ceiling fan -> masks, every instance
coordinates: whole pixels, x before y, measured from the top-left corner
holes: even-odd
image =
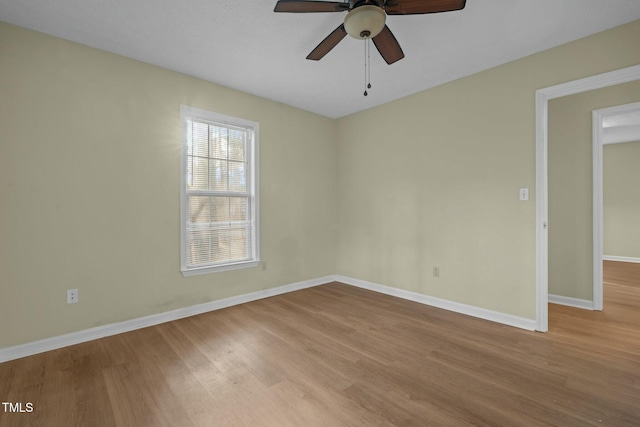
[[[306,58],[310,60],[320,60],[330,51],[348,34],[357,39],[372,39],[377,49],[385,61],[390,64],[404,58],[404,54],[397,40],[386,24],[386,15],[407,15],[446,12],[460,10],[465,7],[466,0],[349,0],[344,2],[305,0],[278,0],[273,12],[305,13],[328,12],[348,12],[343,23],[338,27],[316,46]]]

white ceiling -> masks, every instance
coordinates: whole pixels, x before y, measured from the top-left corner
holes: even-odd
[[[603,118],[602,123],[604,128],[620,127],[633,126],[640,126],[640,107],[633,111],[607,116]]]
[[[603,134],[603,144],[619,143],[640,141],[640,105],[635,110],[617,114],[605,116],[602,120]]]
[[[347,37],[319,62],[304,59],[323,38],[342,23],[345,13],[324,13],[302,14],[274,13],[275,0],[0,0],[0,20],[143,61],[333,118],[345,116],[540,51],[635,20],[640,19],[640,0],[468,0],[465,10],[438,14],[388,17],[387,23],[403,48],[406,57],[393,65],[387,65],[372,47],[371,90],[364,98],[364,42]]]

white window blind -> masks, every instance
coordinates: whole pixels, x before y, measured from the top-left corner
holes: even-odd
[[[255,266],[258,262],[258,243],[256,157],[257,123],[221,115],[189,107],[181,106],[183,132],[182,163],[182,270],[185,275]]]

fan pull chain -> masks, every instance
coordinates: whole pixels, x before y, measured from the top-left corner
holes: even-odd
[[[367,38],[367,59],[368,65],[367,70],[368,68],[368,74],[367,78],[368,82],[367,84],[367,88],[371,89],[370,78],[371,65],[370,60],[370,54],[371,48],[370,50],[371,39],[369,38]]]
[[[365,74],[364,76],[365,80],[365,87],[364,96],[368,96],[368,91],[366,90],[372,87],[370,83],[370,71],[371,67],[370,60],[370,38],[366,38],[365,41],[365,70],[364,68]]]
[[[368,51],[368,47],[369,39],[367,38],[365,39],[364,48],[364,73],[365,87],[364,96],[368,95],[367,89],[370,88],[370,84],[368,81],[368,69],[370,65],[369,62]]]

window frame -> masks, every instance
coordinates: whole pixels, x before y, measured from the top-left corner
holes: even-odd
[[[181,271],[184,277],[239,269],[257,267],[260,262],[259,203],[258,143],[259,133],[259,123],[244,119],[230,116],[185,105],[180,105],[181,127],[180,168],[180,243]],[[247,150],[248,156],[248,181],[251,190],[249,194],[250,206],[251,241],[253,242],[250,259],[239,261],[230,261],[218,264],[194,267],[189,267],[187,263],[188,223],[189,222],[187,180],[188,144],[189,119],[191,119],[216,125],[245,128],[249,130],[249,138]],[[231,196],[234,192],[228,192]]]

